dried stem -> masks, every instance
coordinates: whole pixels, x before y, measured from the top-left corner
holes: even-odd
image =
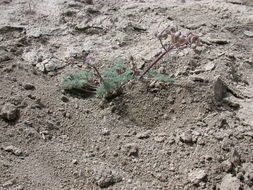
[[[176,27],[170,27],[172,28],[167,28],[164,30],[157,36],[159,40],[161,45],[164,50],[159,56],[155,58],[145,71],[140,75],[140,79],[142,79],[146,73],[148,73],[151,68],[165,55],[169,52],[174,49],[179,50],[186,49],[184,48],[190,47],[194,49],[195,49],[195,47],[200,45],[199,38],[198,36],[191,33],[189,33],[186,35],[182,35],[180,31],[178,31]],[[165,41],[168,37],[170,35],[171,37],[169,41]]]
[[[101,82],[102,80],[103,82],[103,78],[98,69],[94,66],[93,67],[98,76]]]
[[[153,61],[145,71],[140,75],[140,79],[142,79],[146,73],[150,71],[150,70],[158,61],[164,57],[164,55],[166,55],[170,50],[171,52],[172,48],[169,48],[169,49],[163,52],[154,60]]]

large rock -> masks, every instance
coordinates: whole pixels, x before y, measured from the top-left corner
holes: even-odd
[[[114,170],[109,169],[105,167],[104,167],[98,171],[97,172],[95,177],[95,181],[96,185],[97,185],[102,188],[105,188],[110,186],[118,182],[122,181],[122,177],[119,174],[119,173]]]
[[[214,83],[214,96],[217,101],[221,101],[226,95],[228,88],[224,81],[219,77],[218,76]]]
[[[64,67],[68,64],[67,63],[55,58],[50,58],[52,59],[47,59],[42,62],[37,64],[36,67],[37,65],[38,69],[44,72],[46,72],[55,71]]]
[[[235,177],[232,176],[232,174],[228,174],[224,176],[220,185],[218,189],[221,190],[239,190],[241,189],[241,185],[240,180]]]
[[[205,171],[206,170],[199,169],[197,169],[189,173],[188,178],[191,183],[196,185],[198,184],[206,178],[207,174]]]
[[[15,105],[14,105],[10,103],[5,103],[1,110],[0,115],[0,117],[6,120],[11,121],[16,120],[18,118],[19,112]]]

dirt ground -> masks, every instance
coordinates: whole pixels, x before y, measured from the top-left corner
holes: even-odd
[[[235,0],[139,0],[0,0],[0,169],[0,190],[82,190],[105,189],[116,190],[120,189],[133,190],[159,189],[170,190],[176,189],[253,190],[253,0]],[[129,59],[131,55],[139,67],[149,64],[162,50],[155,34],[170,25],[176,25],[183,33],[192,32],[200,36],[202,44],[198,49],[199,54],[189,49],[178,52],[172,52],[162,59],[156,67],[175,79],[175,83],[168,84],[137,82],[128,85],[123,94],[107,102],[92,96],[66,94],[57,87],[61,78],[64,73],[88,69],[82,62],[89,53],[95,54],[101,69],[117,58]]]

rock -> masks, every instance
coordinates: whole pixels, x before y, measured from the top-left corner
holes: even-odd
[[[0,167],[11,167],[12,165],[12,163],[6,160],[4,160],[0,159]]]
[[[138,148],[137,144],[133,143],[129,143],[125,145],[122,147],[122,148],[125,155],[130,156],[138,156],[138,152],[139,148]]]
[[[93,0],[85,0],[86,4],[93,5]]]
[[[244,31],[244,35],[248,37],[253,38],[253,31]]]
[[[180,136],[180,141],[186,143],[192,143],[193,142],[192,135],[188,132],[184,132],[186,133],[182,133]]]
[[[155,137],[154,140],[155,142],[160,143],[164,142],[165,141],[165,137],[161,136],[157,136],[159,137]]]
[[[62,101],[66,103],[67,102],[69,102],[69,100],[67,96],[63,95],[62,94],[61,99]]]
[[[95,177],[95,181],[96,185],[97,185],[102,188],[105,188],[110,186],[118,182],[122,181],[122,177],[119,174],[119,173],[113,170],[107,169],[108,168],[103,168],[97,172]]]
[[[233,148],[232,153],[230,159],[233,165],[236,166],[240,165],[241,163],[241,157],[239,153],[234,149]]]
[[[221,167],[223,171],[228,173],[229,172],[231,171],[233,166],[232,167],[232,163],[228,160],[226,160],[221,163]]]
[[[32,84],[30,83],[25,83],[24,85],[23,83],[23,88],[26,90],[34,90],[35,88],[36,87]]]
[[[13,186],[15,183],[16,185],[16,180],[14,179],[10,179],[12,180],[9,180],[4,183],[3,183],[2,187],[7,188]]]
[[[189,173],[188,178],[191,183],[195,185],[199,184],[200,182],[204,180],[207,176],[206,172],[204,172],[206,171],[201,169],[197,169]]]
[[[5,103],[1,110],[0,116],[2,116],[0,117],[6,120],[11,121],[12,121],[17,119],[19,115],[19,111],[15,105],[9,103]]]
[[[101,34],[105,33],[105,30],[101,27],[94,26],[90,26],[85,23],[82,23],[78,24],[75,28],[76,31],[86,33],[84,34],[90,35]]]
[[[50,58],[52,59],[47,59],[42,62],[37,64],[36,67],[41,71],[46,72],[55,71],[64,67],[68,64],[67,63],[62,61],[55,58]]]
[[[205,69],[206,71],[210,71],[214,69],[215,69],[215,64],[211,62],[210,62],[205,65]]]
[[[110,135],[110,130],[109,130],[106,128],[105,127],[102,131],[102,135],[106,136]]]
[[[232,174],[228,174],[224,176],[220,185],[218,189],[221,190],[239,190],[241,189],[241,185],[240,180],[235,177],[232,176]]]
[[[212,38],[211,39],[210,37],[209,42],[220,45],[224,45],[229,43],[230,41],[226,39]]]
[[[160,67],[158,70],[158,73],[163,74],[167,73],[166,72],[166,69],[164,67]]]
[[[188,78],[194,82],[199,82],[204,83],[202,82],[207,82],[209,81],[204,78],[204,77],[196,75],[192,75]]]
[[[5,54],[6,55],[0,55],[0,63],[5,62],[3,61],[8,61],[12,59],[9,55]]]
[[[22,150],[12,145],[8,145],[10,146],[3,147],[3,151],[4,150],[8,152],[10,152],[17,156],[21,156],[23,154]]]
[[[244,163],[242,166],[242,170],[244,174],[243,179],[244,177],[244,182],[251,187],[252,185],[253,187],[253,164],[251,163]]]
[[[144,131],[146,132],[141,132],[136,135],[136,137],[139,139],[143,139],[151,137],[150,136],[150,131]]]
[[[219,77],[215,80],[214,85],[214,96],[217,101],[221,101],[225,96],[227,92],[228,88],[224,81]]]

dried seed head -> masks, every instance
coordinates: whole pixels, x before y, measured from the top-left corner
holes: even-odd
[[[177,26],[173,25],[170,26],[170,31],[173,33],[177,32],[178,30]]]
[[[198,41],[199,39],[199,37],[195,35],[191,37],[191,43],[194,43]]]
[[[93,67],[97,64],[94,56],[90,55],[88,55],[85,60],[85,63],[89,66]]]
[[[189,43],[188,42],[186,38],[186,36],[180,36],[179,41],[178,39],[178,43],[181,45],[185,45]]]
[[[179,31],[175,33],[175,38],[179,38],[181,36],[181,32]]]
[[[196,44],[191,44],[191,48],[195,49],[197,46]]]

